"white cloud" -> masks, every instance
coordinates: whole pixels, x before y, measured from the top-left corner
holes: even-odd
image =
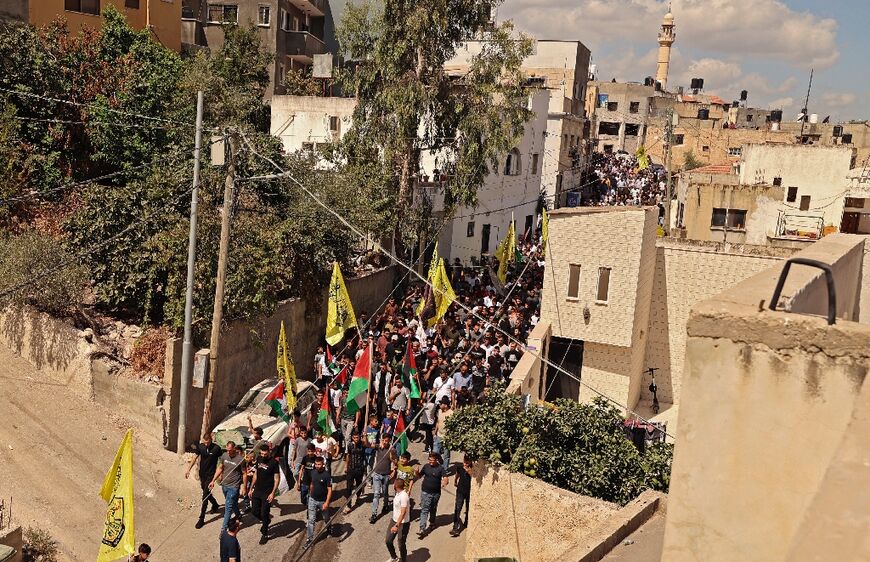
[[[705,91],[715,92],[733,88],[737,80],[742,74],[742,68],[735,63],[712,58],[703,58],[696,60],[692,60],[684,72],[679,75],[676,82],[669,80],[675,85],[681,85],[688,86],[692,78],[703,78]]]
[[[796,67],[821,69],[833,65],[839,57],[836,41],[837,24],[835,20],[793,10],[780,0],[673,0],[673,11],[676,21],[676,45],[711,53],[727,53],[733,57],[749,56],[786,62]],[[580,40],[595,51],[605,44],[626,43],[656,45],[656,35],[663,16],[667,9],[667,2],[656,0],[507,0],[500,9],[499,18],[511,18],[521,28],[542,39]]]
[[[839,108],[853,104],[857,99],[857,94],[846,92],[825,92],[821,98],[822,102],[825,106],[833,108]]]

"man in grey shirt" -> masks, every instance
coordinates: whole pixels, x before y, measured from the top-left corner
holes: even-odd
[[[241,513],[238,506],[238,501],[240,494],[244,495],[247,485],[247,474],[244,457],[233,441],[228,441],[226,445],[226,452],[221,456],[217,470],[208,488],[213,489],[216,483],[220,482],[225,499],[225,511],[222,529],[226,529],[233,513],[241,520]]]
[[[390,395],[391,409],[401,414],[402,413],[407,414],[408,412],[410,400],[410,391],[403,384],[400,378],[397,377],[395,381],[394,387]]]

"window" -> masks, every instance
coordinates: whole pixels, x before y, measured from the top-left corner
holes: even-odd
[[[673,137],[673,145],[680,145],[684,144],[684,134],[674,134]]]
[[[798,187],[793,186],[789,186],[788,189],[786,201],[789,202],[794,202],[798,199],[797,198]],[[778,185],[775,182],[774,185]]]
[[[638,101],[634,101],[630,102],[629,112],[634,114],[639,113],[639,106],[640,102]]]
[[[329,116],[329,127],[331,132],[335,133],[339,132],[340,121],[338,116]]]
[[[618,102],[607,102],[607,110],[610,111],[614,111],[614,112],[618,110]]]
[[[300,21],[295,15],[292,19],[292,30],[295,31],[299,31],[300,29]]]
[[[616,122],[600,122],[599,126],[598,135],[619,135],[620,123]]]
[[[851,144],[852,142],[853,135],[850,133],[846,134],[843,134],[841,138],[841,143],[844,144]]]
[[[99,15],[100,11],[100,4],[99,0],[65,0],[64,6],[65,10],[84,13],[88,14]]]
[[[139,0],[125,0],[125,7],[128,8],[135,9],[139,9],[140,5],[140,4]]]
[[[534,174],[538,174],[539,154],[537,153],[533,153],[531,159],[531,173]]]
[[[625,126],[625,136],[638,136],[640,131],[640,124],[628,124],[628,122]]]
[[[281,14],[281,29],[285,31],[290,31],[290,17],[289,13],[285,10],[281,8],[280,16]]]
[[[773,181],[773,185],[776,186],[781,186],[782,184],[782,178],[777,176],[778,177],[774,177]]]
[[[196,8],[194,8],[194,0],[183,0],[182,7],[182,19],[197,19],[197,12],[199,9],[198,2]]]
[[[505,167],[504,174],[507,175],[513,175],[511,176],[519,175],[521,170],[520,163],[520,154],[518,150],[514,147],[508,155],[505,162]]]
[[[599,267],[599,273],[597,291],[596,300],[599,302],[607,302],[609,299],[609,281],[611,272],[611,268]]]
[[[608,154],[612,154],[613,152],[613,145],[611,144],[605,144],[603,147],[604,153]]]
[[[474,236],[475,224],[474,222],[468,222],[467,227],[467,237],[472,237]]]
[[[711,220],[711,228],[717,229],[740,230],[744,230],[746,221],[747,210],[734,209],[714,208]]]
[[[567,295],[568,298],[579,298],[579,284],[581,268],[581,265],[569,264],[569,275]]]
[[[747,114],[746,117],[746,121],[748,122],[752,122],[753,120],[753,115],[751,114]]]
[[[575,139],[574,135],[570,135],[569,140],[569,146],[574,146],[575,144]]]
[[[809,210],[810,205],[811,197],[807,195],[803,196],[801,196],[800,203],[800,210],[805,211]]]
[[[863,208],[865,200],[864,198],[860,198],[846,197],[845,200],[845,207],[858,208]]]
[[[238,23],[238,5],[209,4],[208,9],[208,23]]]
[[[729,147],[728,152],[729,156],[740,156],[742,152],[742,147]]]
[[[268,27],[271,23],[271,10],[270,6],[259,5],[258,8],[258,25]]]
[[[708,145],[703,145],[702,148],[702,152],[709,152],[710,148]]]

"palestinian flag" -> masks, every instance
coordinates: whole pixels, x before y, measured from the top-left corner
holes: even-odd
[[[341,371],[334,376],[334,382],[338,384],[340,387],[344,387],[347,382],[348,376],[348,366],[346,366],[341,369]]]
[[[420,398],[421,394],[419,386],[416,363],[410,338],[409,339],[407,345],[402,367],[403,383],[405,386],[410,388],[410,398]]]
[[[318,414],[317,424],[321,431],[328,436],[331,436],[336,430],[332,417],[330,409],[330,394],[328,388],[324,393]]]
[[[269,393],[265,399],[265,402],[269,405],[276,416],[285,421],[289,421],[290,418],[287,411],[287,404],[285,396],[285,386],[283,381],[280,381],[276,387]]]
[[[406,428],[404,420],[404,415],[400,413],[397,418],[395,434],[395,448],[398,454],[401,455],[408,450],[409,442],[406,432]]]
[[[372,366],[372,346],[370,344],[363,353],[356,365],[347,395],[346,405],[348,412],[352,414],[365,409],[367,400]]]

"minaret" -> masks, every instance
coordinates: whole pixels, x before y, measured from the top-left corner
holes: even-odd
[[[675,32],[674,17],[669,7],[669,11],[664,17],[658,37],[659,49],[656,76],[656,81],[660,82],[663,89],[666,87],[670,60],[671,47],[675,40]]]

